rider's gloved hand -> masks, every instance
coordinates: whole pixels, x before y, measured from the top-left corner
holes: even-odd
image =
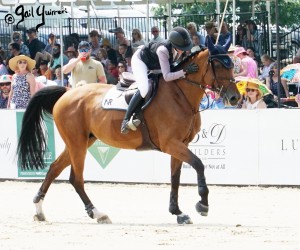
[[[192,63],[190,64],[183,69],[183,71],[187,74],[198,72],[199,68],[200,67],[196,64],[194,63]]]

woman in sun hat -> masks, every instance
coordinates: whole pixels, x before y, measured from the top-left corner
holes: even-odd
[[[234,55],[240,58],[242,63],[242,65],[241,72],[237,74],[234,74],[234,77],[245,77],[258,78],[258,70],[256,62],[250,57],[248,55],[247,51],[242,47],[237,47],[234,52]]]
[[[254,82],[258,80],[256,79],[252,81],[249,79],[245,87],[246,91],[246,100],[243,104],[242,108],[245,109],[260,109],[267,108],[267,106],[265,102],[264,102],[262,98],[263,97],[263,93],[260,89],[259,86],[260,85]]]
[[[9,62],[9,66],[15,73],[12,78],[12,84],[11,91],[9,97],[8,104],[8,108],[25,109],[29,103],[30,99],[35,92],[36,88],[36,82],[34,77],[31,71],[35,66],[36,62],[29,57],[24,55],[20,55],[12,58]]]

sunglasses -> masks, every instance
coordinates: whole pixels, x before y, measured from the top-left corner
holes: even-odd
[[[132,33],[132,35],[137,35],[139,33]]]
[[[256,90],[257,89],[252,89],[246,88],[246,92],[255,92]]]
[[[79,49],[80,54],[81,53],[85,52],[89,52],[89,49],[87,48],[83,48],[85,49]]]
[[[5,82],[7,83],[0,83],[0,85],[1,87],[6,86],[10,86],[12,84],[9,82]]]
[[[18,61],[18,64],[27,64],[27,61]]]
[[[152,33],[158,33],[158,31],[152,31]]]

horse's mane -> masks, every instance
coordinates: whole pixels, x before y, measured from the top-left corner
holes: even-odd
[[[189,60],[191,60],[189,59],[201,52],[207,49],[206,47],[201,47],[201,49],[193,52],[187,56],[182,59],[184,60],[181,60],[178,64],[174,65],[173,64],[172,71],[176,71],[182,69],[182,65]]]

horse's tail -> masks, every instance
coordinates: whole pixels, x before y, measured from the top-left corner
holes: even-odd
[[[31,99],[27,107],[23,117],[21,130],[18,144],[17,149],[18,160],[20,165],[22,169],[45,169],[44,156],[46,149],[46,137],[44,128],[45,126],[43,122],[44,118],[44,112],[52,115],[53,108],[58,99],[68,90],[64,87],[60,86],[50,86],[42,89],[37,92]]]

